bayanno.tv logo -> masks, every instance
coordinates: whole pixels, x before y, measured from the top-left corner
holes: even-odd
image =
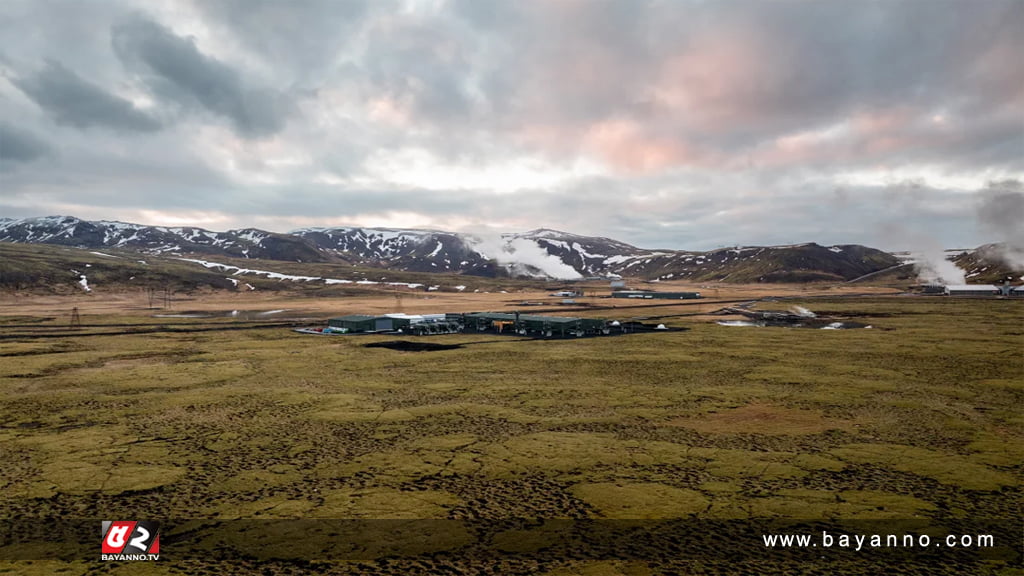
[[[159,526],[158,522],[142,521],[102,521],[102,537],[101,560],[134,560],[151,561],[159,559],[160,546],[159,537]]]

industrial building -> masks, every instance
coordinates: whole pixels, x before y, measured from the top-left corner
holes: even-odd
[[[472,313],[427,314],[419,315],[395,314],[373,315],[349,315],[329,319],[325,333],[379,333],[399,331],[415,335],[446,334],[464,332],[483,332],[547,338],[554,337],[580,337],[590,335],[608,335],[614,330],[620,331],[618,323],[611,323],[604,319],[534,315],[498,312],[476,312]]]
[[[465,331],[509,333],[525,336],[548,337],[560,337],[608,334],[612,331],[610,323],[604,319],[531,315],[515,313],[486,312],[463,314]]]
[[[447,333],[459,331],[457,326],[453,326],[446,314],[407,315],[394,313],[381,315],[349,315],[329,319],[328,324],[329,331],[347,333],[388,332],[400,330],[411,330],[418,333]]]
[[[999,286],[991,285],[985,285],[979,284],[977,285],[947,285],[944,292],[946,295],[955,296],[986,296],[1001,295],[1002,291]]]
[[[1002,295],[1005,296],[1019,297],[1024,296],[1024,286],[1012,286],[1007,283],[998,287]]]
[[[612,292],[612,297],[617,298],[650,299],[697,299],[701,298],[700,292],[660,292],[637,290],[617,290]]]

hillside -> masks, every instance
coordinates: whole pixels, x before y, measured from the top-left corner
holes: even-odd
[[[895,257],[879,250],[857,245],[823,246],[812,243],[784,246],[739,246],[705,252],[643,249],[611,238],[585,236],[547,229],[487,236],[439,231],[349,227],[300,229],[284,235],[250,228],[219,233],[191,227],[161,227],[106,221],[87,221],[65,215],[16,220],[0,218],[0,242],[51,244],[95,250],[130,250],[148,255],[185,256],[213,259],[236,258],[308,263],[325,263],[405,272],[446,273],[492,278],[515,277],[578,279],[589,277],[632,277],[647,280],[683,279],[697,281],[774,282],[847,281],[899,264]]]
[[[678,279],[699,281],[758,282],[790,282],[845,281],[896,265],[898,261],[891,255],[882,251],[857,245],[847,245],[826,247],[813,243],[799,245],[770,247],[734,247],[705,252],[660,252],[616,258],[616,267],[620,274],[662,280]]]
[[[968,283],[981,283],[996,284],[1008,280],[1015,284],[1019,284],[1024,278],[1024,266],[1012,266],[1007,263],[1007,246],[997,243],[984,245],[974,250],[957,252],[951,259],[958,267],[965,271],[965,277]]]
[[[343,296],[378,292],[487,291],[515,290],[522,287],[544,285],[536,281],[501,278],[471,277],[450,273],[426,273],[390,271],[338,263],[317,262],[311,263],[229,258],[207,259],[166,255],[144,255],[131,251],[118,249],[101,251],[44,244],[21,244],[0,242],[0,290],[11,292],[41,292],[57,294],[88,294],[94,291],[123,291],[192,292],[197,290],[260,291],[298,290],[313,296]]]

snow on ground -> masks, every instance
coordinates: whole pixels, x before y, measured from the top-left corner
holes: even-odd
[[[236,288],[238,285],[238,280],[233,278],[227,277],[225,279],[233,283],[233,284]]]
[[[268,311],[262,312],[261,312],[257,315],[264,316],[265,316],[277,314],[287,311],[287,309],[277,309]]]
[[[321,280],[321,277],[315,277],[283,274],[274,272],[261,270],[242,268],[235,266],[202,260],[183,258],[177,258],[178,260],[196,263],[208,268],[214,268],[225,271],[235,270],[232,275],[247,274],[264,275],[271,279],[298,281],[310,281]]]
[[[466,286],[462,285],[458,285],[454,287],[454,289],[460,292],[466,289]]]
[[[601,254],[591,254],[586,251],[579,242],[572,242],[572,248],[586,258],[596,259],[597,258],[607,258],[607,255]]]
[[[605,265],[612,265],[621,263],[634,258],[638,258],[641,256],[631,255],[617,255],[605,259],[604,262]]]
[[[270,271],[245,268],[203,260],[184,258],[176,258],[179,260],[199,264],[207,268],[230,272],[234,269],[233,275],[244,275],[248,274],[265,276],[269,279],[309,282],[323,280],[326,285],[353,283],[352,280],[283,274]],[[404,286],[412,289],[423,287],[421,283],[387,282],[388,286]],[[373,284],[381,284],[381,282],[365,280],[361,280],[354,283],[368,285]],[[237,280],[230,278],[225,278],[231,281],[237,286]],[[256,289],[250,285],[245,284],[251,291]]]
[[[115,256],[99,252],[93,251],[89,252],[92,254],[110,258],[120,258],[117,256]]]
[[[80,275],[79,283],[82,287],[85,292],[91,292],[91,289],[88,283],[86,275],[82,274],[84,275]]]
[[[803,317],[808,317],[812,318],[817,315],[808,309],[801,306],[794,306],[790,309],[796,314]]]

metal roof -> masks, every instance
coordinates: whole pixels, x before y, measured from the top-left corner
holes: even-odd
[[[993,291],[1001,289],[994,285],[947,285],[945,289],[952,291],[992,290]]]
[[[519,314],[519,321],[546,322],[554,324],[569,323],[575,323],[584,319],[576,317],[545,316],[539,315]],[[490,320],[504,320],[513,321],[517,319],[515,313],[493,312],[477,312],[475,313],[467,313],[465,317],[472,318],[482,318]]]
[[[355,322],[371,320],[378,318],[378,316],[359,314],[355,314],[353,315],[349,315],[331,318],[330,320],[343,321]]]

